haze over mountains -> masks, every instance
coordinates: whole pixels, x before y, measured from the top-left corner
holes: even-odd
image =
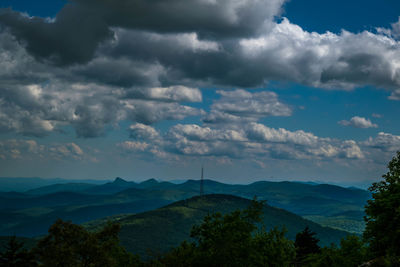
[[[0,235],[6,235],[35,236],[45,234],[49,226],[58,218],[71,221],[75,223],[81,223],[119,214],[133,214],[153,210],[174,202],[199,195],[199,180],[191,180],[178,184],[167,182],[162,182],[152,179],[139,183],[125,181],[121,178],[117,178],[112,182],[98,184],[79,182],[47,185],[22,192],[0,192]],[[360,234],[363,228],[363,211],[366,200],[370,198],[370,193],[361,189],[347,188],[330,185],[310,184],[294,182],[274,182],[262,181],[246,185],[223,184],[212,180],[204,180],[205,194],[227,194],[250,199],[256,196],[261,200],[266,200],[269,205],[286,210],[327,226]]]

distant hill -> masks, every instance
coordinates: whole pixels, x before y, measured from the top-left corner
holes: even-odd
[[[89,189],[90,188],[97,186],[93,184],[83,183],[67,183],[65,184],[55,184],[41,187],[29,190],[24,193],[34,195],[39,195],[50,194],[60,192],[81,192]]]
[[[22,192],[37,188],[56,184],[77,183],[101,184],[108,182],[103,180],[92,180],[88,179],[80,180],[71,180],[59,178],[50,178],[28,177],[0,177],[0,192],[11,192],[9,191]]]
[[[81,183],[59,183],[29,190],[23,193],[17,192],[0,192],[0,234],[6,235],[14,234],[30,236],[46,232],[49,225],[58,218],[69,219],[76,223],[80,223],[106,216],[110,216],[122,213],[136,213],[154,209],[172,202],[199,195],[200,180],[190,180],[177,184],[150,179],[139,183],[127,181],[118,177],[114,181],[101,184]],[[262,200],[266,200],[269,205],[287,210],[324,225],[360,234],[364,228],[363,214],[366,202],[371,196],[369,192],[364,190],[324,184],[312,184],[293,182],[275,182],[261,181],[246,185],[238,185],[226,184],[210,180],[204,180],[204,191],[208,194],[228,194],[250,199],[256,196]]]
[[[194,192],[189,192],[175,189],[167,190],[145,189],[130,188],[114,194],[90,194],[71,192],[60,192],[43,195],[30,195],[18,193],[17,197],[9,193],[5,196],[0,196],[0,235],[14,235],[31,237],[46,234],[49,226],[57,219],[70,220],[75,223],[81,223],[112,215],[124,213],[136,213],[155,209],[175,201],[187,198],[197,194]]]
[[[198,196],[185,200],[179,201],[164,207],[155,210],[133,215],[122,215],[103,219],[87,223],[87,227],[94,229],[103,225],[106,221],[110,220],[115,221],[122,225],[120,234],[121,244],[126,247],[129,251],[145,256],[148,252],[156,254],[164,252],[170,248],[178,245],[184,240],[190,240],[190,231],[193,225],[201,223],[203,219],[207,214],[216,212],[227,213],[239,209],[243,209],[247,208],[251,201],[237,196],[217,194]],[[311,221],[304,219],[299,216],[284,210],[265,205],[263,211],[263,221],[267,229],[271,229],[275,226],[284,227],[288,230],[287,237],[294,240],[296,233],[301,231],[308,225],[311,230],[316,232],[320,240],[320,245],[328,245],[332,243],[338,243],[340,239],[348,234],[347,232],[331,229],[333,228],[323,227]]]

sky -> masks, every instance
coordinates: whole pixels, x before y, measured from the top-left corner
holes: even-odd
[[[260,180],[280,180],[313,181],[363,187],[378,180],[386,171],[386,165],[400,147],[400,2],[393,0],[344,1],[290,0],[56,0],[30,1],[2,0],[0,6],[0,177],[58,177],[72,179],[111,179],[117,176],[137,181],[153,178],[165,180],[198,179],[203,164],[206,178],[229,183],[248,183]]]

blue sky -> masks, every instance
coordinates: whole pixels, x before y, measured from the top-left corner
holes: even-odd
[[[85,179],[110,179],[119,176],[129,180],[198,178],[201,164],[205,164],[207,177],[224,182],[245,183],[260,180],[295,180],[328,182],[337,184],[363,186],[379,179],[386,170],[386,164],[400,147],[400,105],[400,3],[396,1],[345,1],[265,0],[221,1],[191,0],[181,4],[175,0],[169,0],[159,4],[142,0],[126,1],[22,1],[8,0],[0,2],[0,162],[0,176],[31,176]]]

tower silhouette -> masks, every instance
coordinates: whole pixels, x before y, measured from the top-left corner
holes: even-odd
[[[201,197],[204,193],[204,168],[202,164],[201,173],[200,188],[200,195]]]

